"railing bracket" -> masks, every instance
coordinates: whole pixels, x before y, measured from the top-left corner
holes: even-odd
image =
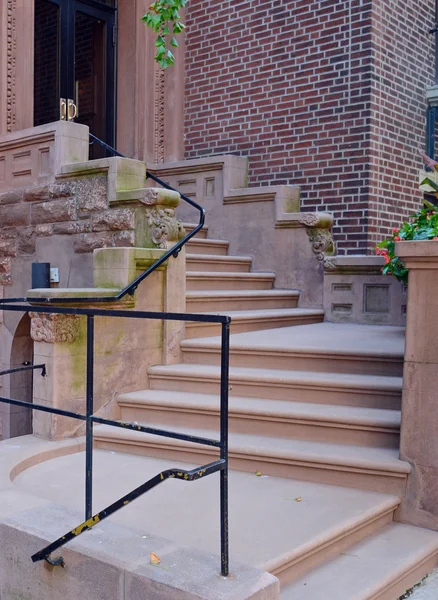
[[[43,559],[50,565],[54,567],[59,566],[61,566],[63,569],[66,566],[64,560],[62,556],[56,559],[51,559],[50,556],[50,554]]]

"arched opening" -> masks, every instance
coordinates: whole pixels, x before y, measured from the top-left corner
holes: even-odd
[[[10,366],[11,370],[33,362],[33,343],[30,333],[30,319],[27,312],[22,318],[16,330],[12,344]],[[33,370],[10,374],[10,397],[14,399],[30,402],[32,402]],[[30,409],[10,405],[10,437],[15,437],[32,433],[32,410]]]

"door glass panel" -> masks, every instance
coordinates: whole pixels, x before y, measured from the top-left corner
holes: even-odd
[[[76,122],[89,126],[90,132],[106,142],[106,89],[107,85],[106,78],[106,25],[104,21],[77,11],[75,19],[75,81],[77,113]],[[105,155],[102,149],[93,144],[90,149],[90,158],[98,158]]]
[[[59,79],[59,52],[60,30],[60,15],[58,6],[46,0],[35,0],[35,8],[34,77],[34,122],[35,126],[59,120],[60,116],[59,104],[60,100]]]

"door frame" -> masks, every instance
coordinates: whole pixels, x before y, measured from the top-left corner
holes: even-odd
[[[92,0],[43,0],[59,7],[60,13],[59,82],[60,98],[73,99],[77,103],[75,80],[75,19],[76,11],[94,18],[105,21],[106,25],[105,71],[106,87],[106,113],[105,142],[112,146],[116,146],[116,105],[117,91],[116,87],[117,77],[116,69],[117,65],[117,38],[116,34],[117,28],[117,8],[111,7]]]

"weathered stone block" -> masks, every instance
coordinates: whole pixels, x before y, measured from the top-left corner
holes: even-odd
[[[21,202],[23,198],[23,190],[14,190],[4,193],[0,194],[0,204],[11,204]]]
[[[59,199],[32,205],[31,220],[33,224],[42,223],[52,223],[73,220],[76,216],[76,202],[72,199]]]
[[[17,251],[18,243],[17,239],[10,239],[0,238],[0,256],[8,256],[13,257],[17,255]]]
[[[114,246],[119,247],[131,247],[135,246],[135,231],[123,231],[115,234],[113,239],[114,241]]]
[[[24,190],[23,199],[28,202],[40,202],[49,201],[50,197],[49,187],[35,187],[33,188],[29,188]]]
[[[4,258],[0,258],[0,284],[5,285],[10,285],[11,283],[11,260],[8,256]]]
[[[35,253],[35,249],[36,237],[35,229],[31,227],[27,227],[19,231],[18,240],[18,253],[26,255],[31,255]]]
[[[100,233],[87,233],[78,235],[74,242],[74,249],[76,253],[86,253],[91,252],[96,249],[107,247],[111,247],[113,244],[113,234],[106,232]]]
[[[35,230],[36,235],[39,236],[43,237],[50,236],[53,234],[53,225],[49,224],[38,224],[40,225],[36,225]]]
[[[20,203],[12,206],[8,205],[9,206],[0,207],[0,226],[2,227],[30,225],[30,206],[23,203]]]
[[[107,178],[102,176],[81,179],[76,182],[76,192],[77,206],[80,216],[84,215],[87,216],[89,212],[98,211],[103,211],[108,208],[107,197]]]
[[[49,192],[50,198],[57,198],[70,197],[74,195],[76,188],[75,182],[68,182],[60,184],[54,184],[49,186]]]
[[[53,225],[53,233],[56,235],[71,235],[91,232],[91,225],[89,221],[77,221],[74,222],[57,223]]]
[[[109,210],[92,217],[92,231],[117,230],[135,230],[135,213],[134,209],[112,209],[114,210]]]

